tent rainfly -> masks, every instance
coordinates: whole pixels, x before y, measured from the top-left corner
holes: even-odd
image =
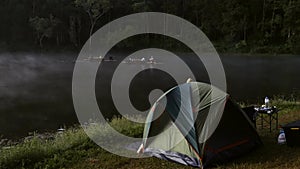
[[[153,105],[146,119],[142,144],[138,150],[138,153],[144,153],[152,156],[186,165],[202,168],[209,166],[223,163],[248,152],[252,150],[256,147],[262,144],[260,139],[253,125],[245,113],[235,102],[231,100],[228,94],[213,86],[208,84],[197,82],[190,82],[175,87],[163,94]]]

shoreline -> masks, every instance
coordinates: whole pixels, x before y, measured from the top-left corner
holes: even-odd
[[[74,124],[72,125],[63,129],[61,128],[53,131],[49,130],[44,132],[36,132],[38,131],[31,132],[26,136],[21,136],[17,138],[10,138],[0,137],[0,150],[4,147],[11,146],[15,146],[19,144],[21,144],[32,139],[37,138],[43,140],[54,140],[57,135],[62,134],[66,131],[69,130],[80,130],[83,128],[78,124]],[[300,111],[300,101],[298,100],[285,100],[280,98],[276,98],[278,99],[272,100],[272,105],[276,106],[277,108],[281,110],[282,113],[288,113],[289,111],[293,111],[295,110]],[[240,105],[240,107],[245,107],[249,106],[258,105],[257,103],[252,103],[238,102],[236,103]],[[116,119],[120,119],[118,118],[114,118],[110,121],[114,121]],[[299,119],[297,120],[300,120],[300,115],[299,113]]]
[[[93,142],[87,135],[82,128],[76,126],[65,130],[62,134],[53,133],[47,138],[43,135],[36,135],[23,141],[9,147],[0,147],[0,168],[87,168],[140,168],[146,165],[150,165],[154,168],[160,168],[164,169],[171,168],[190,168],[178,164],[154,158],[136,159],[122,157],[110,153]],[[261,129],[257,128],[259,136],[265,145],[241,158],[222,164],[222,167],[229,168],[243,169],[258,168],[273,168],[275,164],[281,168],[294,168],[300,164],[299,157],[299,149],[295,147],[291,148],[284,145],[278,145],[277,140],[273,138],[278,136],[280,130],[273,130],[270,133],[268,128]],[[293,102],[286,100],[276,100],[275,104],[282,109],[279,115],[280,124],[286,124],[292,121],[300,120],[300,102]],[[116,118],[109,123],[115,130],[130,137],[141,138],[143,133],[143,125],[134,123],[122,118]],[[91,131],[98,134],[101,130],[102,139],[111,138],[112,134],[101,128],[91,126]],[[290,159],[289,163],[282,163],[284,157]]]
[[[53,51],[47,50],[18,50],[14,51],[6,50],[0,50],[0,55],[3,54],[28,54],[47,55],[60,55],[64,54],[71,55],[75,55],[77,56],[79,54],[80,50],[76,49],[70,49],[64,50],[66,49],[62,49],[60,50],[51,50]],[[237,56],[235,55],[244,56],[263,56],[261,57],[267,56],[265,57],[272,56],[300,56],[300,52],[299,54],[291,53],[276,53],[268,52],[264,53],[246,52],[232,51],[230,50],[226,51],[222,51],[222,52],[216,48],[215,48],[218,54],[222,56],[231,55]],[[123,53],[128,54],[129,51],[133,51],[140,50],[139,48],[135,49],[130,49],[132,48],[128,49],[117,49],[113,51],[113,53],[118,54]],[[192,52],[182,51],[178,51],[177,49],[173,49],[175,50],[170,52],[179,53],[185,53],[187,54]]]

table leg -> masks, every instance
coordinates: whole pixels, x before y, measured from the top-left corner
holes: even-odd
[[[270,132],[272,131],[272,115],[269,115],[269,120]]]
[[[276,129],[278,129],[278,112],[276,112]]]
[[[261,121],[261,129],[263,129],[263,119],[264,121],[263,117],[264,119],[263,114],[260,115]]]

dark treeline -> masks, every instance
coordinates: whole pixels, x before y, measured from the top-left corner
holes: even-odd
[[[208,36],[220,52],[288,53],[300,53],[300,0],[0,0],[0,48],[1,50],[54,49],[80,49],[90,35],[103,25],[115,19],[128,14],[147,11],[163,12],[176,15],[184,18],[196,25]]]

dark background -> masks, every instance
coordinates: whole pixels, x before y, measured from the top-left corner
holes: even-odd
[[[79,50],[86,41],[91,33],[110,21],[128,14],[148,11],[163,12],[176,15],[188,20],[200,28],[209,38],[212,41],[219,52],[241,52],[264,53],[299,53],[300,49],[300,1],[298,0],[229,0],[90,0],[89,2],[86,0],[0,0],[0,50],[5,51],[35,51],[40,50],[44,51]],[[142,37],[134,41],[118,46],[122,48],[135,47],[139,44],[143,44],[144,40]],[[171,47],[176,48],[176,43],[169,43]]]

